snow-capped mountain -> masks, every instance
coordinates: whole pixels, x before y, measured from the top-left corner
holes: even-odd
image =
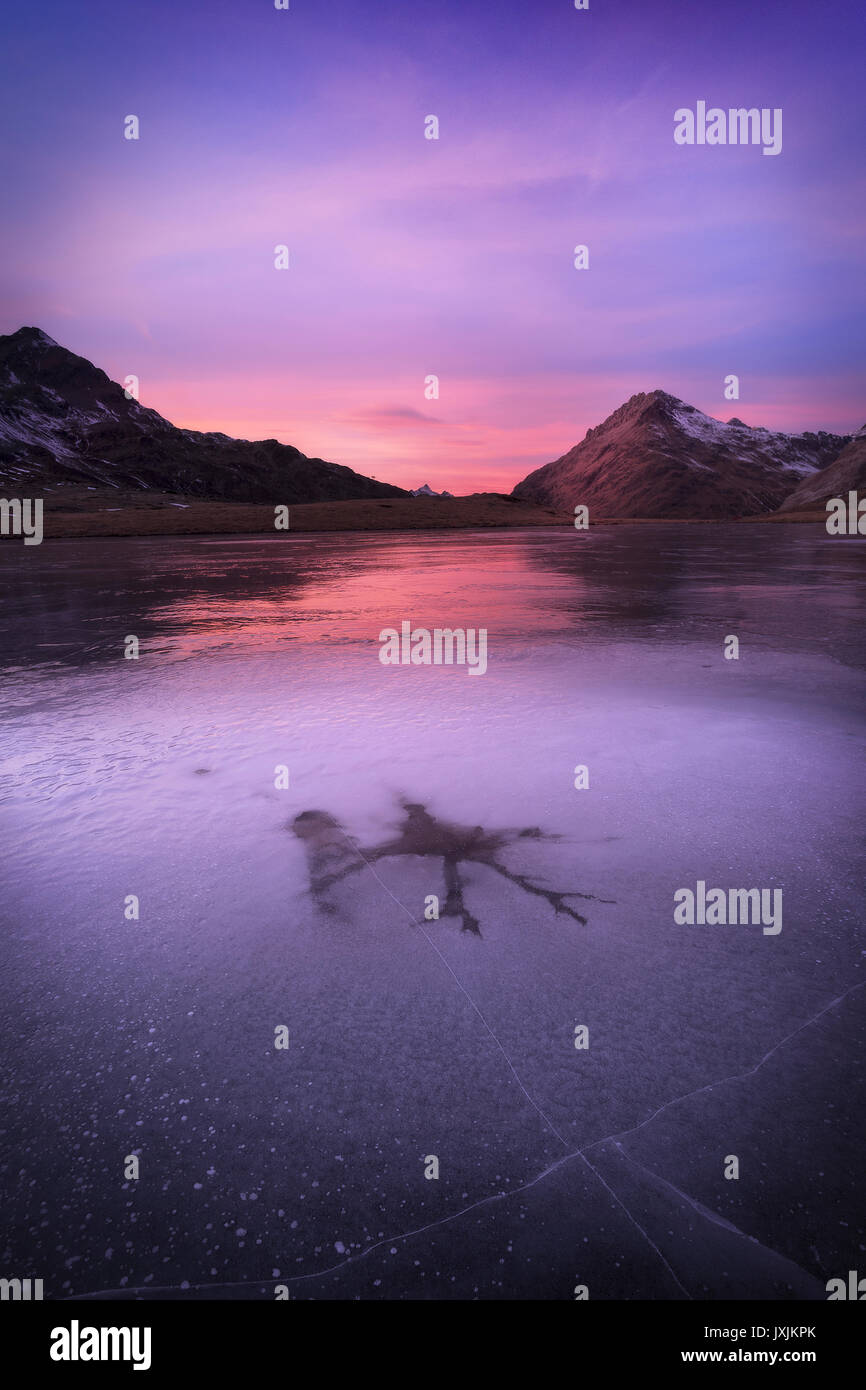
[[[637,394],[585,436],[583,441],[557,460],[534,471],[513,489],[514,496],[571,511],[578,504],[586,505],[596,517],[726,518],[775,511],[800,483],[833,461],[851,438],[823,432],[792,435],[746,425],[735,418],[725,424],[661,390]]]
[[[440,497],[450,498],[454,495],[447,491],[438,493],[431,489],[429,484],[425,483],[419,488],[410,490],[411,496]]]
[[[253,442],[234,439],[222,433],[204,433],[175,427],[155,411],[141,405],[89,361],[65,349],[37,328],[25,327],[0,339],[0,490],[9,495],[38,489],[49,492],[60,483],[99,488],[150,489],[161,492],[237,501],[285,504],[336,499],[405,496],[405,490],[359,475],[349,468],[308,456],[274,439]]]
[[[806,477],[782,503],[780,511],[813,510],[824,510],[828,498],[841,497],[847,500],[849,491],[856,491],[861,498],[866,495],[866,424],[851,439],[836,459],[819,473]]]

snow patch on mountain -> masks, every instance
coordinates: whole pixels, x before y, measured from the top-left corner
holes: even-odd
[[[410,494],[415,497],[421,496],[430,497],[440,497],[449,498],[454,495],[447,491],[438,493],[431,489],[429,484],[425,483],[419,488],[410,490]]]

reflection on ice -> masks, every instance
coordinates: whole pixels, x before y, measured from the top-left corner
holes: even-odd
[[[304,843],[308,858],[312,891],[325,911],[335,912],[326,890],[349,875],[370,868],[377,860],[407,857],[442,859],[447,896],[440,912],[437,896],[428,901],[425,920],[438,920],[440,916],[460,918],[462,930],[481,936],[480,924],[465,904],[461,865],[475,863],[487,866],[531,895],[542,897],[559,913],[564,913],[585,926],[588,919],[567,903],[568,897],[598,901],[597,896],[576,890],[556,891],[539,886],[530,877],[512,872],[497,857],[516,839],[560,840],[559,836],[546,834],[537,827],[514,830],[487,831],[481,826],[468,827],[436,819],[422,805],[403,801],[404,818],[396,836],[377,846],[362,848],[348,838],[338,821],[322,811],[304,811],[294,819],[293,830]]]

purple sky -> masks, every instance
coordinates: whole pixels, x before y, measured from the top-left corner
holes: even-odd
[[[562,454],[634,392],[662,387],[717,416],[790,429],[852,430],[866,422],[866,314],[864,6],[857,0],[591,2],[587,12],[567,0],[293,0],[287,13],[266,0],[41,2],[6,17],[0,76],[3,199],[1,332],[34,323],[120,380],[138,374],[142,400],[180,425],[278,439],[393,482],[462,491],[510,487],[534,467]],[[673,111],[697,104],[783,108],[783,153],[772,158],[753,146],[676,146]],[[590,246],[590,270],[572,268],[576,243]],[[140,116],[141,140],[122,138],[126,115]],[[740,376],[740,400],[723,399],[726,374]],[[274,270],[276,244],[290,246],[290,270]],[[424,117],[439,118],[440,140],[424,139]],[[427,375],[440,377],[440,399],[424,399]]]

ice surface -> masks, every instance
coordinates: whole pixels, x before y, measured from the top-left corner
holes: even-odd
[[[292,1297],[567,1298],[581,1282],[598,1298],[824,1297],[824,1281],[862,1262],[862,939],[857,900],[862,821],[864,545],[809,527],[659,525],[548,532],[69,542],[0,549],[3,591],[0,798],[4,951],[0,1004],[13,1058],[4,1066],[2,1112],[7,1267],[32,1270],[52,1297],[141,1290],[144,1296],[273,1297],[274,1282],[288,1282]],[[784,928],[676,926],[672,892],[699,879],[718,885],[783,887]],[[416,626],[487,627],[489,670],[381,666],[377,635],[407,618]],[[448,896],[442,825],[497,838],[496,864],[472,854],[458,865],[462,900],[479,930],[423,919],[427,895]],[[330,817],[358,870],[318,885],[296,818],[309,811]],[[405,803],[420,807],[439,829],[408,845]],[[525,884],[570,896],[584,925]],[[124,1155],[140,1154],[140,1180],[123,1180]],[[124,898],[140,895],[141,921],[124,921]],[[121,659],[129,633],[141,639],[140,661]],[[740,1156],[741,1179],[724,1181],[726,1155]],[[740,636],[740,661],[722,657],[728,633]],[[575,765],[589,766],[590,789],[574,790]],[[575,1025],[590,1027],[590,1049],[574,1049]],[[426,1156],[439,1156],[440,1179],[424,1180]],[[274,1050],[274,1028],[289,1027],[289,1050]],[[274,787],[276,765],[289,766],[289,790]]]

